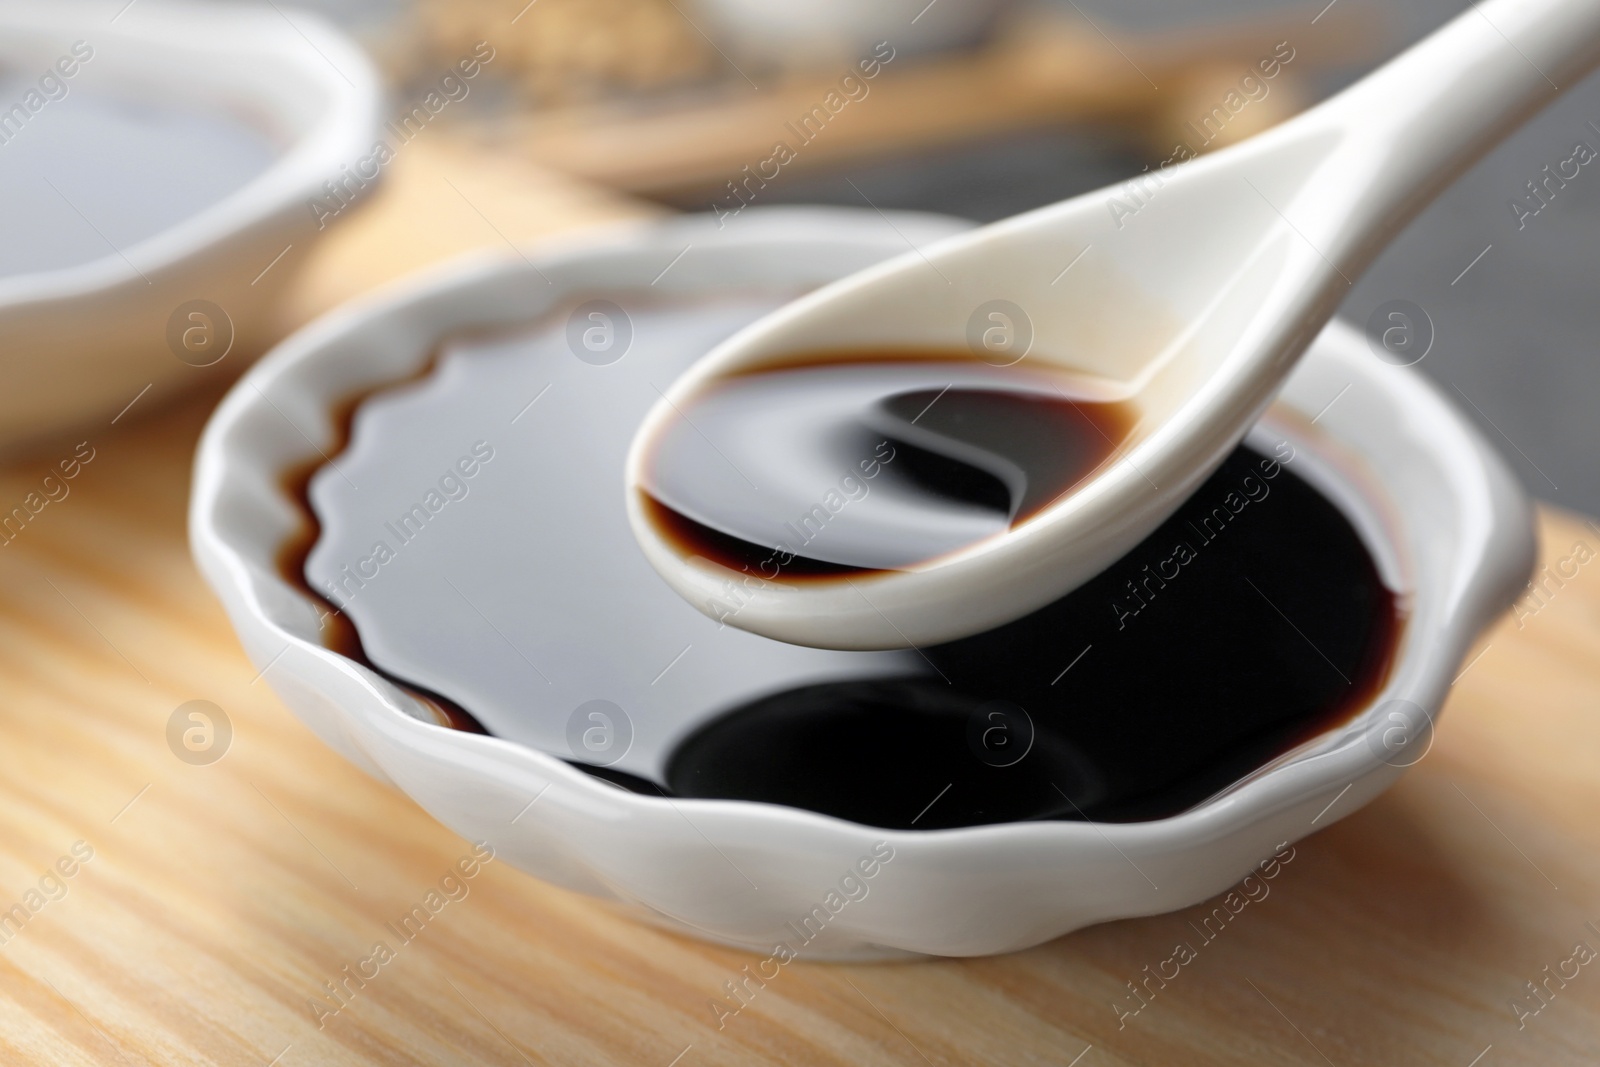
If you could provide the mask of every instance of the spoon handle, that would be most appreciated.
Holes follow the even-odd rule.
[[[1316,211],[1315,203],[1328,203],[1326,184],[1303,202],[1308,223],[1318,222],[1335,260],[1359,268],[1391,239],[1393,228],[1403,224],[1481,155],[1600,64],[1600,0],[1483,0],[1423,41],[1355,85],[1305,115],[1312,125],[1332,124],[1341,134],[1340,154],[1350,165],[1328,175],[1347,190],[1339,210]],[[1581,128],[1572,134],[1596,150],[1600,141]],[[1529,161],[1529,178],[1540,179],[1536,166],[1542,159]]]

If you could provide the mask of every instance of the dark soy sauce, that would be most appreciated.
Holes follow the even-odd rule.
[[[340,440],[327,450],[364,490],[329,496],[325,516],[311,505],[312,466],[286,474],[286,491],[302,506],[306,525],[282,550],[284,574],[325,608],[324,641],[418,695],[444,724],[527,743],[620,787],[654,795],[786,804],[884,828],[932,829],[1042,819],[1141,821],[1184,811],[1364,709],[1388,677],[1401,629],[1401,607],[1345,512],[1298,474],[1317,459],[1240,448],[1166,524],[1092,582],[1030,616],[979,636],[916,651],[841,653],[781,644],[711,621],[664,585],[633,542],[620,493],[609,492],[640,418],[659,395],[643,376],[681,368],[765,307],[740,307],[705,321],[718,310],[637,311],[638,347],[620,366],[637,377],[600,376],[568,352],[559,325],[524,342],[462,357],[448,376],[428,368],[349,399],[333,413]],[[867,490],[844,506],[895,498],[959,515],[961,507],[1000,528],[1033,505],[997,462],[946,467],[958,425],[935,450],[914,441],[922,381],[877,423],[848,412],[858,434],[813,467],[837,474],[846,460]],[[330,547],[330,566],[349,562],[436,471],[434,438],[453,451],[491,419],[507,421],[553,380],[564,401],[519,424],[464,504],[453,503],[410,554],[340,611],[313,572],[312,546]],[[571,710],[596,697],[616,701],[635,721],[633,748],[622,761],[599,767],[569,747]],[[498,583],[515,594],[492,606],[493,630],[438,579],[441,572],[476,599]],[[961,382],[980,394],[997,380],[984,368]],[[1102,427],[1114,441],[1128,413],[1107,410]],[[890,474],[915,483],[897,495]],[[734,559],[739,545],[709,547]]]
[[[280,574],[318,607],[321,644],[383,676],[424,705],[439,725],[466,732],[484,734],[489,733],[470,712],[445,696],[409,682],[374,662],[367,652],[356,626],[339,608],[313,586],[306,574],[306,562],[322,530],[310,498],[310,481],[327,461],[322,454],[315,459],[284,470],[279,481],[288,499],[294,503],[300,517],[299,529],[280,546],[277,562]],[[406,378],[387,382],[348,395],[330,412],[336,440],[328,452],[339,456],[350,442],[354,418],[362,402],[374,393],[424,379],[435,371],[439,353],[435,351],[416,372]]]
[[[4,159],[0,179],[0,278],[71,267],[117,254],[219,202],[267,170],[282,150],[254,122],[221,108],[205,109],[176,100],[139,99],[135,92],[121,97],[68,83],[70,91],[30,115],[11,110],[0,130]],[[37,83],[0,69],[0,100],[8,107],[38,93]],[[103,60],[85,66],[85,73],[97,70]]]
[[[978,636],[922,650],[932,669],[914,676],[823,683],[770,694],[729,712],[689,736],[670,757],[665,777],[674,795],[781,803],[889,829],[936,829],[1039,819],[1147,820],[1181,813],[1360,709],[1383,686],[1397,645],[1400,610],[1357,532],[1337,507],[1289,469],[1292,448],[1267,457],[1241,447],[1164,526],[1096,579],[1034,614]]]
[[[784,578],[820,578],[912,566],[1003,532],[1037,514],[1103,465],[1127,439],[1137,418],[1129,403],[1086,397],[1082,383],[1061,372],[1021,365],[995,368],[961,352],[824,353],[729,376],[682,404],[677,418],[653,441],[642,490],[644,508],[660,533],[686,555],[707,557],[735,570],[778,567]]]

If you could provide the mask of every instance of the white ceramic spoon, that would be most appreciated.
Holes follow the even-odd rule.
[[[638,430],[627,464],[628,508],[636,539],[656,570],[688,601],[730,624],[788,642],[841,649],[903,648],[953,639],[994,627],[1049,603],[1095,575],[1150,533],[1184,501],[1244,437],[1359,274],[1405,223],[1478,156],[1600,62],[1600,0],[1486,0],[1346,91],[1285,124],[1226,150],[954,237],[827,286],[742,330],[675,381]],[[678,548],[649,519],[639,493],[652,444],[715,379],[801,351],[898,346],[966,348],[972,323],[990,330],[994,351],[973,348],[973,359],[1057,367],[1098,381],[1136,404],[1141,419],[1115,458],[1038,515],[962,549],[904,569],[831,579],[759,580]]]

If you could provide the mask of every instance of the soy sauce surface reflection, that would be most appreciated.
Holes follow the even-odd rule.
[[[1341,511],[1291,470],[1293,463],[1240,448],[1171,520],[1095,580],[1028,617],[975,637],[923,650],[930,670],[912,676],[827,683],[779,692],[732,710],[685,739],[668,761],[666,782],[677,796],[740,799],[785,804],[886,828],[934,829],[1036,819],[1144,820],[1180,813],[1364,706],[1387,678],[1400,628],[1399,606],[1355,529]]]
[[[815,579],[912,566],[964,548],[1023,523],[1069,493],[1113,458],[1138,422],[1131,403],[1094,395],[1091,384],[1044,365],[991,366],[963,352],[875,350],[792,357],[781,365],[734,374],[673,405],[676,413],[651,441],[642,473],[642,505],[659,533],[685,556],[703,556],[736,571],[762,572],[776,550],[786,580]],[[841,481],[860,490],[847,498],[833,489]]]

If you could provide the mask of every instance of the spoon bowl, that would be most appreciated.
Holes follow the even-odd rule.
[[[712,351],[665,391],[636,434],[626,471],[630,523],[646,558],[682,597],[728,624],[792,643],[840,649],[912,648],[981,632],[1045,606],[1095,575],[1164,521],[1241,441],[1362,270],[1403,224],[1474,159],[1600,61],[1600,0],[1486,0],[1380,70],[1316,108],[1249,141],[919,249],[823,288],[750,326]],[[1083,383],[1084,394],[1122,402],[1135,413],[1132,425],[1095,470],[1033,515],[965,546],[908,565],[831,578],[742,571],[689,549],[663,529],[646,496],[657,441],[691,420],[685,411],[728,380],[808,354],[909,349],[935,349],[974,368],[1057,372]],[[711,442],[735,469],[741,457]]]

